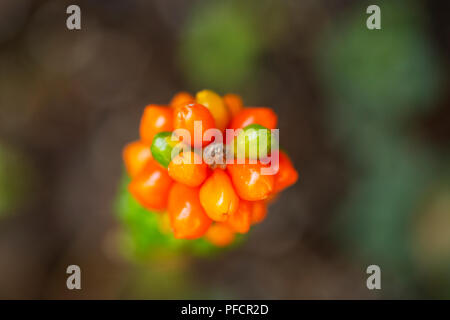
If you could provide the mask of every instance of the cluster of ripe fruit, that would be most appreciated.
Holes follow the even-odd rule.
[[[244,107],[240,97],[230,93],[222,97],[210,90],[204,90],[197,93],[195,97],[183,91],[175,95],[168,106],[150,105],[145,108],[140,125],[140,139],[125,146],[123,156],[127,172],[132,179],[127,189],[137,201],[148,210],[161,212],[161,215],[167,215],[171,230],[176,238],[185,239],[195,239],[203,237],[217,246],[226,246],[232,242],[236,233],[247,233],[252,225],[261,222],[266,216],[268,203],[276,197],[277,193],[296,182],[298,174],[288,156],[281,150],[270,150],[270,130],[277,127],[277,117],[271,108],[255,107]],[[194,137],[194,121],[202,121],[202,136],[207,129],[216,128],[223,132],[227,128],[242,130],[244,144],[248,144],[249,139],[260,139],[255,129],[264,129],[269,132],[264,137],[265,150],[279,158],[278,170],[272,174],[261,174],[261,169],[270,167],[253,154],[243,153],[247,157],[256,157],[255,162],[233,163],[217,165],[213,162],[203,161],[206,153],[194,151],[194,141],[181,141],[190,147],[173,156],[172,152],[174,147],[179,141],[173,141],[172,130],[185,129]],[[206,149],[213,144],[202,138],[200,148]],[[264,145],[259,141],[258,146]]]

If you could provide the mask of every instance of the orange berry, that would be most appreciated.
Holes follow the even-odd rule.
[[[226,221],[230,215],[233,215],[237,210],[239,203],[239,199],[236,194],[230,179],[226,172],[221,169],[215,169],[211,176],[205,181],[200,190],[200,201],[208,216],[215,221]]]
[[[143,142],[147,144],[151,145],[153,141],[154,135],[160,132],[173,130],[173,110],[165,106],[152,105],[148,105],[144,110],[141,120],[140,125],[140,135]]]
[[[179,106],[183,106],[187,104],[190,104],[195,102],[195,100],[193,96],[187,92],[182,91],[182,92],[177,93],[172,99],[170,103],[170,106],[174,108],[178,107]]]
[[[247,233],[250,229],[252,214],[252,202],[240,199],[237,211],[234,214],[230,216],[226,223],[227,223],[230,228],[234,231],[240,233]]]
[[[201,104],[207,108],[211,113],[215,121],[217,128],[222,131],[226,128],[229,122],[230,118],[229,111],[224,102],[222,98],[216,93],[210,90],[202,90],[196,94],[196,99],[197,103]]]
[[[231,176],[235,188],[240,198],[250,201],[264,200],[270,195],[274,188],[274,175],[261,175],[261,169],[268,166],[258,163],[254,164],[230,164],[226,166]]]
[[[204,181],[207,176],[208,166],[202,159],[199,155],[191,151],[189,152],[183,152],[173,158],[168,167],[168,173],[171,178],[179,182],[191,187],[197,187]]]
[[[232,117],[234,117],[241,111],[243,107],[243,103],[241,97],[235,94],[226,94],[223,98],[224,101],[226,106],[227,106],[230,113]]]
[[[130,143],[129,143],[124,147],[123,152],[123,158],[125,165],[126,170],[130,177],[135,177],[145,166],[149,159],[151,159],[151,154],[150,147],[140,141],[135,141]]]
[[[138,175],[133,179],[129,185],[129,191],[141,205],[150,210],[161,210],[166,209],[168,194],[173,181],[168,175],[167,170],[158,164],[154,159],[150,159],[146,165]]]
[[[199,189],[189,187],[177,182],[175,182],[170,190],[168,202],[168,212],[171,226],[176,238],[191,239],[195,239],[204,235],[210,226],[212,220],[207,216],[200,203],[199,196]]]
[[[267,214],[267,204],[263,201],[256,201],[252,203],[252,207],[251,222],[252,224],[256,224],[262,222],[265,218]]]
[[[282,151],[279,151],[279,167],[278,172],[275,176],[275,187],[274,191],[279,192],[288,187],[294,184],[298,179],[298,173],[295,169],[292,163],[287,154]]]
[[[213,244],[220,247],[224,247],[232,243],[234,239],[234,234],[232,230],[226,225],[222,223],[216,223],[210,227],[206,233],[205,236],[206,239]]]
[[[277,116],[273,110],[269,108],[261,107],[253,107],[251,108],[244,108],[232,119],[231,123],[230,128],[234,129],[243,128],[251,124],[258,124],[263,126],[269,129],[275,129],[277,125]]]
[[[207,108],[200,104],[187,104],[189,105],[180,106],[175,109],[174,118],[174,129],[183,129],[187,130],[190,134],[190,141],[184,141],[195,147],[199,147],[207,145],[211,141],[204,141],[203,138],[204,132],[207,130],[215,127],[215,122],[213,117],[210,112]],[[196,121],[201,121],[201,138],[202,144],[194,146],[194,126]],[[180,139],[184,139],[181,136]]]

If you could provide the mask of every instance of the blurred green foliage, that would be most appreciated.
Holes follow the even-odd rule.
[[[31,189],[35,181],[35,173],[33,168],[22,153],[4,144],[0,144],[0,219],[7,216],[20,209],[24,205],[31,200],[32,196]]]
[[[333,26],[323,38],[319,50],[319,68],[322,72],[330,98],[339,104],[335,111],[341,113],[341,117],[349,116],[381,121],[386,125],[390,123],[396,125],[398,120],[407,118],[427,108],[438,95],[441,78],[438,61],[427,35],[420,9],[411,1],[384,2],[381,9],[381,30],[370,30],[365,27],[367,15],[361,14],[366,8],[359,7],[341,19],[339,24]],[[344,124],[353,128],[359,124],[350,121]]]
[[[258,32],[255,16],[251,11],[247,10],[237,2],[208,2],[194,7],[188,20],[180,39],[181,43],[179,51],[179,57],[187,80],[195,87],[199,88],[206,87],[216,90],[232,90],[238,88],[250,79],[255,70],[258,56],[262,47],[261,33]]]
[[[450,179],[449,168],[441,171],[440,178],[433,185],[427,193],[426,199],[421,207],[419,213],[411,226],[412,232],[411,239],[414,245],[413,250],[414,260],[417,265],[417,274],[418,278],[422,279],[421,285],[428,296],[438,298],[450,298],[450,194]]]
[[[348,196],[342,207],[335,229],[347,249],[361,258],[364,263],[378,264],[386,274],[394,277],[406,295],[415,296],[414,279],[417,269],[413,259],[414,243],[412,236],[411,225],[418,213],[420,204],[424,199],[424,193],[438,174],[437,163],[425,147],[410,140],[404,131],[407,121],[432,106],[440,92],[442,76],[439,69],[439,62],[426,35],[422,12],[415,2],[395,1],[381,4],[381,30],[367,30],[365,23],[368,15],[361,15],[366,10],[359,5],[341,19],[326,32],[320,42],[318,68],[321,72],[328,95],[330,107],[328,120],[350,157],[350,162],[360,173],[353,182]],[[391,287],[384,286],[385,291],[395,295]]]
[[[390,143],[388,139],[382,147],[376,150],[383,153],[370,163],[365,163],[364,173],[354,182],[347,201],[344,203],[337,228],[340,237],[345,240],[349,248],[354,249],[363,260],[384,266],[393,274],[401,270],[402,279],[412,276],[410,226],[411,222],[418,212],[418,207],[423,198],[424,191],[430,184],[436,172],[436,167],[429,165],[433,162],[423,153],[411,150],[401,143]]]

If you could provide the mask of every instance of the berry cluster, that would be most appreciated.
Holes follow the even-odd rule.
[[[276,149],[270,150],[270,129],[275,129],[277,125],[277,116],[270,108],[256,107],[244,107],[240,97],[230,93],[222,97],[209,90],[204,90],[197,93],[195,97],[183,91],[175,95],[168,106],[150,105],[144,109],[140,125],[140,139],[125,146],[123,156],[127,172],[131,179],[128,189],[132,196],[145,208],[168,216],[171,230],[176,238],[185,239],[195,239],[203,237],[218,246],[226,246],[232,242],[236,233],[247,233],[252,225],[260,222],[266,217],[267,205],[280,191],[296,182],[299,177],[289,158],[283,151]],[[242,141],[245,149],[251,141],[257,139],[259,148],[279,158],[278,169],[271,174],[261,174],[261,169],[270,167],[257,155],[247,150],[243,153],[246,158],[256,158],[253,162],[216,163],[207,158],[213,158],[222,151],[222,157],[228,149],[238,150]],[[212,128],[216,128],[223,132],[226,129],[241,129],[242,133],[229,146],[215,143],[204,137],[203,133]],[[193,136],[196,121],[201,121],[201,141],[184,141],[181,136],[174,142],[172,134],[173,130],[184,129]],[[174,147],[179,143],[189,146],[173,156]],[[256,129],[269,131],[263,137],[258,135]],[[199,149],[207,152],[197,152]]]

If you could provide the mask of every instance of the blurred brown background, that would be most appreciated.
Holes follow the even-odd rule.
[[[81,9],[82,30],[70,32],[66,27],[66,8],[72,1],[0,0],[0,298],[38,299],[123,298],[235,298],[295,299],[308,298],[450,298],[450,118],[449,69],[450,26],[447,16],[450,8],[447,1],[373,1],[272,1],[96,0],[75,2]],[[175,92],[185,89],[193,93],[204,88],[241,94],[246,105],[270,106],[278,113],[281,145],[290,153],[301,178],[272,205],[267,220],[255,228],[241,246],[211,257],[162,258],[138,264],[121,256],[116,234],[122,228],[113,211],[122,169],[121,151],[124,144],[138,137],[139,118],[146,103],[166,104]],[[66,287],[66,266],[77,263],[82,269],[82,291],[69,291]],[[367,5],[376,4],[381,7],[382,30],[368,31],[365,22]],[[366,266],[379,264],[382,271],[382,291],[366,289]]]

